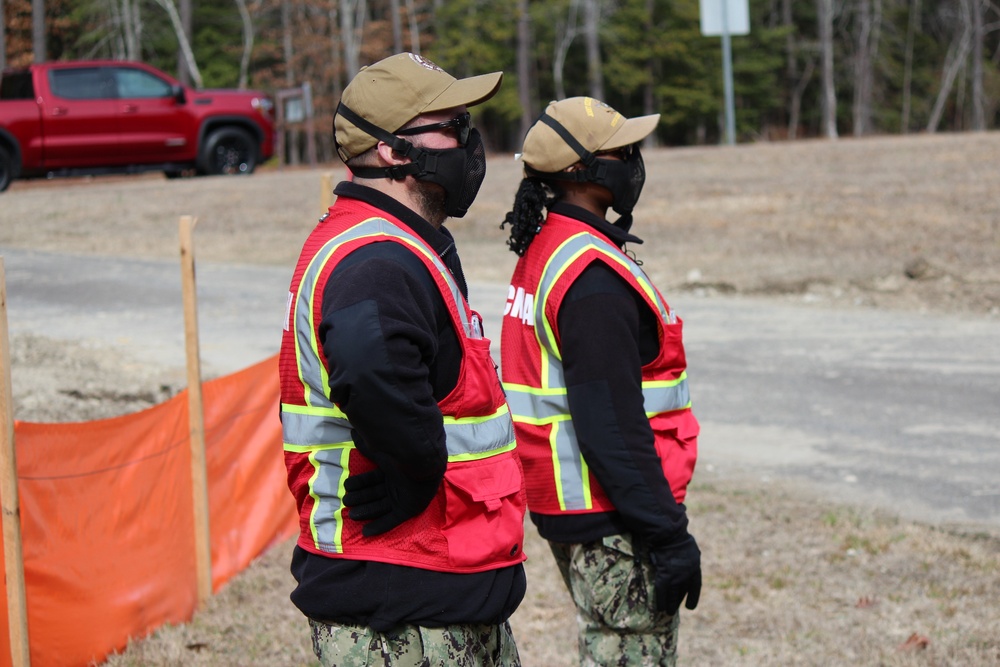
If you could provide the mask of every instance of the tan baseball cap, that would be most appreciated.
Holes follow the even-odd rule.
[[[660,118],[659,114],[630,118],[626,118],[606,104],[590,97],[574,97],[563,100],[550,102],[544,113],[557,121],[588,151],[592,153],[620,148],[639,142],[655,130]],[[526,165],[539,172],[550,173],[558,172],[580,161],[580,157],[570,145],[551,127],[539,120],[529,130],[524,141],[521,159]]]
[[[468,107],[487,101],[499,90],[502,79],[502,71],[457,80],[428,59],[412,53],[399,53],[361,69],[342,93],[341,103],[372,124],[392,134],[418,115],[464,105]],[[335,139],[341,159],[346,161],[376,145],[379,140],[360,129],[338,113],[334,120]]]

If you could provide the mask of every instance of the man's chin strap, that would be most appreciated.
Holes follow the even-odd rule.
[[[342,116],[363,131],[390,146],[393,151],[411,159],[410,163],[388,167],[365,167],[351,168],[351,173],[357,178],[388,178],[394,180],[402,180],[408,175],[417,175],[423,173],[434,173],[437,167],[436,156],[427,154],[423,149],[415,147],[412,143],[385,130],[371,123],[357,114],[341,102],[334,114]]]

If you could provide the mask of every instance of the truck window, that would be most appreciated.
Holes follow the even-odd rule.
[[[34,99],[33,80],[30,71],[11,71],[4,72],[0,81],[0,99],[5,100],[29,100]]]
[[[118,98],[160,98],[172,96],[171,85],[167,82],[145,71],[131,68],[116,68],[115,73],[117,84]]]
[[[56,69],[49,71],[49,82],[54,95],[67,99],[83,100],[112,99],[116,97],[116,87],[109,71],[104,68],[91,67],[91,68]]]

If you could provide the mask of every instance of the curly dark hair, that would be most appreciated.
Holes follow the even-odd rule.
[[[502,230],[507,224],[511,224],[510,235],[507,244],[510,250],[519,256],[523,256],[531,242],[541,229],[545,219],[544,210],[559,197],[559,192],[549,184],[538,178],[530,177],[522,179],[515,197],[512,210],[506,214],[504,221],[499,225]]]

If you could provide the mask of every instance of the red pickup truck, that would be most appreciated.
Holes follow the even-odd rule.
[[[238,90],[196,90],[185,86],[155,68],[136,62],[112,61],[48,62],[4,71],[0,77],[0,192],[6,189],[14,178],[160,170],[172,178],[191,171],[201,174],[248,174],[274,153],[273,100],[263,92]]]

